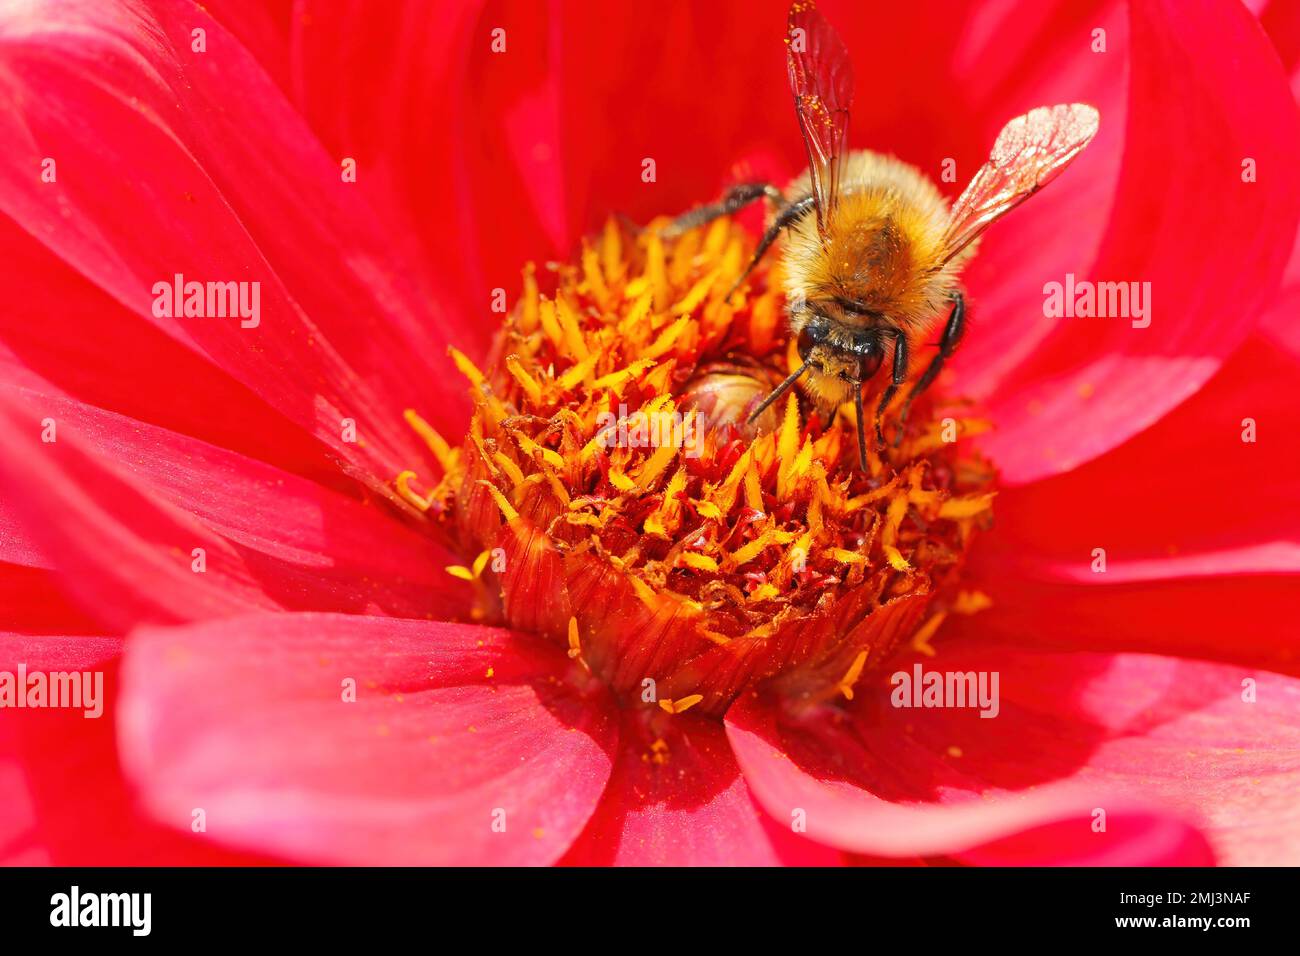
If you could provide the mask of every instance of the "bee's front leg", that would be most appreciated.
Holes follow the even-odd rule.
[[[753,202],[765,197],[776,206],[784,204],[784,197],[776,187],[767,183],[744,183],[731,186],[719,202],[695,208],[679,216],[661,232],[667,238],[674,238],[690,230],[706,224],[720,217],[734,214]]]
[[[894,351],[891,380],[882,393],[875,415],[875,429],[878,448],[883,449],[886,444],[883,434],[882,421],[885,410],[899,387],[905,382],[908,368],[908,344],[905,334],[899,330],[890,330],[894,337]]]
[[[746,268],[733,284],[725,297],[725,301],[730,302],[731,297],[754,269],[782,231],[796,222],[815,208],[814,196],[810,195],[800,199],[794,200],[781,207],[773,221],[761,238]]]
[[[942,369],[945,361],[954,353],[964,332],[966,311],[964,297],[960,291],[954,291],[951,295],[953,305],[939,343],[939,351],[909,393],[900,412],[898,431],[893,446],[898,447],[901,440],[909,411],[914,399],[930,385]]]

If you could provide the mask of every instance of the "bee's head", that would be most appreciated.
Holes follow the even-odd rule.
[[[850,383],[862,383],[871,378],[878,370],[883,360],[885,351],[877,330],[852,328],[821,312],[809,305],[808,318],[798,336],[797,347],[802,360],[826,375],[836,376]]]

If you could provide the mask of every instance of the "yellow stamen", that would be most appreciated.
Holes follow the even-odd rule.
[[[475,389],[480,388],[486,380],[483,374],[468,357],[454,347],[449,347],[448,352],[458,370],[467,378]]]
[[[456,453],[440,435],[437,431],[430,426],[418,413],[411,409],[406,409],[403,414],[404,419],[411,428],[425,441],[441,467],[447,472],[454,470]]]
[[[623,384],[637,377],[647,370],[654,367],[656,363],[653,359],[641,359],[630,364],[624,368],[597,379],[591,385],[592,389],[616,389]]]
[[[759,475],[753,459],[751,457],[743,477],[746,506],[755,511],[763,512],[763,503]]]
[[[853,687],[861,675],[869,653],[864,650],[857,655],[848,670],[839,683],[838,688],[847,700],[853,700]]]
[[[670,699],[660,699],[658,703],[661,709],[670,714],[681,714],[704,699],[703,695],[699,694],[693,694],[674,701]]]
[[[955,614],[970,615],[991,607],[993,603],[992,599],[982,591],[975,590],[971,591],[963,590],[958,593],[950,608]]]
[[[496,486],[489,481],[481,480],[477,483],[487,489],[494,499],[502,515],[507,522],[513,522],[519,517],[519,513],[510,503]]]
[[[714,572],[718,571],[719,567],[717,562],[712,558],[699,553],[686,551],[678,555],[678,564],[700,570]]]
[[[536,407],[542,405],[542,391],[540,386],[528,373],[522,366],[517,355],[511,355],[506,358],[506,366],[509,372],[521,386],[531,403]]]
[[[603,268],[606,281],[612,283],[621,278],[624,272],[624,264],[622,258],[622,251],[621,232],[615,220],[611,218],[606,221],[603,232],[602,243],[602,250]]]
[[[675,344],[691,323],[691,316],[684,316],[667,327],[645,351],[645,358],[656,359],[667,353]]]
[[[911,566],[896,546],[899,528],[909,506],[909,499],[905,496],[897,496],[890,501],[882,534],[882,548],[891,566],[900,571],[906,571],[911,570]]]
[[[599,353],[594,352],[568,370],[558,379],[557,383],[560,388],[566,391],[572,390],[580,383],[590,377],[600,357]]]
[[[534,264],[529,262],[523,270],[524,291],[521,301],[521,307],[519,323],[520,331],[526,335],[530,334],[537,328],[539,319],[539,292],[536,277],[536,269]]]
[[[562,295],[557,295],[556,306],[558,320],[562,331],[567,354],[579,362],[587,357],[588,351],[581,329],[578,315],[566,297]]]
[[[513,486],[517,487],[522,484],[524,480],[524,476],[518,465],[511,459],[502,452],[496,452],[492,459],[511,482]]]
[[[663,244],[657,232],[653,232],[649,236],[646,253],[646,275],[654,294],[654,306],[661,311],[668,309],[670,297]]]
[[[637,484],[626,475],[620,466],[616,465],[611,465],[609,472],[609,478],[612,485],[619,491],[625,493],[633,492],[637,490]]]
[[[717,280],[719,275],[719,270],[715,269],[698,280],[685,297],[672,307],[671,312],[677,315],[687,315],[692,312],[702,303]]]
[[[953,519],[973,517],[990,509],[995,493],[986,493],[986,494],[950,499],[944,502],[940,507],[939,514],[941,518]]]
[[[422,512],[428,511],[432,504],[432,498],[425,498],[420,496],[410,488],[409,482],[417,477],[414,471],[406,470],[399,473],[394,480],[396,490],[401,497]]]
[[[931,657],[935,656],[936,652],[930,644],[930,640],[943,622],[947,615],[947,611],[938,611],[929,617],[917,630],[912,636],[911,645],[914,650]]]
[[[568,657],[572,659],[579,657],[582,652],[578,625],[576,617],[570,616],[568,623]]]
[[[531,459],[540,454],[544,462],[554,468],[561,469],[565,468],[565,462],[563,457],[553,450],[545,448],[522,433],[516,433],[514,436],[522,451]]]
[[[625,288],[625,295],[634,300],[627,314],[619,323],[617,329],[620,336],[632,336],[638,342],[643,341],[643,337],[650,327],[646,320],[653,305],[653,292],[648,289],[639,288],[645,284],[643,280],[638,280]]]
[[[586,246],[582,255],[583,274],[588,288],[592,295],[602,306],[606,306],[610,299],[610,294],[603,275],[597,253],[594,248]]]
[[[545,334],[555,348],[564,355],[565,337],[557,318],[556,306],[553,300],[542,298],[539,304],[539,320]]]
[[[670,444],[658,447],[637,473],[636,480],[637,485],[643,489],[648,489],[659,476],[676,457],[678,449]]]

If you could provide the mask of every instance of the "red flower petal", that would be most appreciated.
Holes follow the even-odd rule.
[[[1074,820],[1032,827],[957,855],[966,864],[985,866],[1011,866],[1040,865],[1045,860],[1059,866],[1205,866],[1214,864],[1214,855],[1204,835],[1189,825],[1161,813],[1130,809],[1108,815],[1107,830],[1115,839],[1100,841],[1089,826],[1081,826]]]
[[[393,516],[239,455],[62,399],[0,390],[0,418],[10,425],[13,446],[24,453],[6,456],[0,467],[33,538],[66,576],[67,585],[88,607],[124,628],[141,620],[187,620],[260,608],[349,610],[422,617],[433,612],[464,613],[470,592],[443,572],[448,556],[427,538],[405,529]],[[39,441],[45,419],[53,419],[57,441]],[[204,548],[205,571],[193,570],[194,548]]]
[[[1067,470],[1096,456],[1149,426],[1199,388],[1249,331],[1274,289],[1290,250],[1300,212],[1300,181],[1282,173],[1300,153],[1300,118],[1275,57],[1249,12],[1235,4],[1156,2],[1132,5],[1132,96],[1124,170],[1107,244],[1087,278],[1098,281],[1150,282],[1154,307],[1150,328],[1132,328],[1127,319],[1061,319],[1057,332],[989,401],[1000,427],[987,444],[1009,483],[1020,483]],[[1261,171],[1258,182],[1242,182],[1242,161],[1249,156]],[[1064,281],[1064,275],[1042,275],[1037,281]],[[1087,403],[1079,401],[1080,388],[1095,394]]]
[[[0,852],[0,865],[246,865],[269,862],[268,858],[227,852],[211,844],[187,838],[145,817],[121,774],[114,737],[114,719],[117,683],[117,659],[123,642],[119,638],[34,637],[0,632],[0,669],[13,673],[21,662],[29,671],[102,671],[105,705],[101,718],[85,718],[83,709],[7,709],[0,725]]]
[[[400,418],[403,407],[424,407],[438,424],[462,423],[464,404],[443,353],[456,323],[433,308],[424,275],[398,265],[384,228],[340,175],[339,159],[327,154],[259,66],[220,25],[190,3],[159,0],[148,9],[84,2],[62,4],[56,18],[10,11],[0,32],[0,61],[10,109],[0,113],[0,134],[10,146],[0,160],[0,209],[129,308],[151,318],[154,284],[180,274],[192,281],[260,282],[261,324],[245,329],[237,318],[155,319],[161,328],[202,351],[294,421],[308,427],[362,478],[386,495],[390,476],[427,454]],[[57,160],[57,183],[39,181],[44,157]],[[344,419],[355,420],[361,441],[343,441]],[[191,51],[194,29],[206,30],[207,52]]]
[[[7,265],[2,287],[9,304],[0,314],[0,381],[49,394],[67,394],[90,404],[241,452],[337,487],[353,487],[321,444],[207,360],[95,286],[6,217],[0,216],[0,257]],[[50,315],[59,316],[58,331],[50,324]],[[129,347],[106,347],[106,343],[129,343]]]
[[[1012,569],[1004,569],[1003,583],[995,588],[985,581],[979,583],[993,598],[993,607],[972,618],[950,616],[940,633],[944,643],[995,638],[1027,646],[1077,650],[1140,652],[1193,656],[1300,676],[1300,659],[1293,625],[1298,613],[1295,579],[1286,575],[1226,575],[1101,586],[1094,584],[1061,585],[1025,579]]]
[[[841,862],[840,854],[795,835],[789,822],[775,821],[758,808],[740,774],[723,729],[715,721],[656,712],[650,715],[627,713],[624,718],[619,758],[599,808],[563,862],[572,865],[760,866],[780,864],[829,865]]]
[[[1293,87],[1300,83],[1300,8],[1288,0],[1255,0],[1252,6],[1264,8],[1256,11],[1261,25],[1267,33],[1286,71],[1292,77]]]
[[[962,280],[968,294],[972,327],[978,333],[967,335],[951,364],[950,395],[996,396],[1003,381],[1034,355],[1059,324],[1042,316],[1043,278],[1087,271],[1106,235],[1124,159],[1131,46],[1127,8],[1121,3],[1046,3],[1033,6],[978,4],[952,52],[957,94],[973,101],[963,108],[981,119],[976,133],[957,148],[940,153],[944,132],[928,150],[930,168],[939,168],[944,155],[956,159],[956,184],[944,188],[960,190],[971,173],[983,163],[1002,126],[1012,118],[1044,104],[1080,102],[1095,106],[1103,117],[1098,134],[1057,185],[1042,192],[987,232]],[[1094,30],[1105,31],[1106,53],[1093,52]]]
[[[548,73],[551,10],[535,3],[493,7],[442,0],[393,0],[380,18],[365,0],[304,0],[293,23],[294,96],[304,115],[333,155],[356,157],[360,171],[357,185],[403,228],[392,238],[433,262],[448,264],[441,277],[465,315],[484,315],[495,287],[515,296],[524,262],[567,255],[572,237],[556,217],[562,214],[564,191],[556,142],[557,109],[545,92],[554,84]],[[485,320],[459,322],[454,343],[471,355],[485,351],[497,323]],[[492,52],[493,29],[506,30],[506,53]]]
[[[994,636],[1018,642],[1079,649],[1159,652],[1229,661],[1289,673],[1300,673],[1292,623],[1300,613],[1300,599],[1292,576],[1300,569],[1300,529],[1292,503],[1298,497],[1290,436],[1300,428],[1289,385],[1300,372],[1297,361],[1256,336],[1237,352],[1203,390],[1144,433],[1106,455],[1071,472],[1000,494],[994,533],[976,542],[966,583],[991,595],[993,608],[972,619],[950,618],[943,633],[945,640]],[[1256,442],[1242,442],[1245,418],[1255,420]],[[1105,573],[1094,572],[1096,547],[1105,549]]]
[[[289,89],[290,42],[289,33],[297,12],[300,19],[303,13],[294,9],[301,6],[300,0],[204,0],[203,8],[233,34],[255,58],[260,66],[274,77],[283,89]]]
[[[145,630],[131,637],[124,665],[120,736],[124,762],[159,821],[188,828],[192,808],[205,808],[210,840],[314,862],[377,864],[545,864],[564,854],[593,812],[612,767],[618,729],[602,687],[578,693],[562,679],[573,665],[564,654],[529,637],[498,629],[339,615],[260,615],[175,629]],[[344,702],[348,680],[355,681],[355,702]]]
[[[761,804],[772,813],[804,813],[812,838],[849,851],[892,856],[953,856],[988,865],[1204,865],[1214,862],[1202,837],[1186,824],[1110,798],[1102,808],[1108,812],[1106,833],[1091,830],[1097,797],[1075,787],[1045,786],[1015,798],[985,802],[973,799],[945,803],[903,802],[877,797],[854,767],[859,763],[879,769],[879,758],[863,752],[871,744],[847,726],[839,727],[830,722],[798,729],[780,727],[774,708],[748,697],[734,704],[725,725],[746,779]]]
[[[1300,496],[1300,479],[1294,471],[1294,436],[1300,432],[1300,412],[1291,396],[1292,385],[1300,376],[1300,362],[1256,336],[1234,355],[1200,392],[1127,444],[1067,474],[1004,492],[998,499],[996,529],[980,562],[989,568],[989,585],[1006,578],[1009,563],[1032,568],[1033,576],[1110,585],[1126,581],[1185,576],[1300,570],[1300,517],[1293,505]],[[1093,548],[1106,548],[1106,573],[1092,573]],[[1240,563],[1253,554],[1253,564]]]
[[[28,532],[22,520],[22,510],[15,501],[0,498],[0,561],[27,568],[52,568],[52,560],[41,547],[35,537]]]
[[[102,623],[91,617],[68,596],[57,573],[46,569],[0,562],[0,630],[11,630],[35,634],[85,634],[108,633]]]
[[[1293,354],[1300,356],[1300,322],[1295,321],[1300,312],[1300,234],[1298,234],[1276,300],[1260,321],[1260,327],[1273,339]],[[1287,0],[1263,3],[1263,10],[1259,11],[1260,23],[1267,33],[1288,75],[1294,97],[1300,102],[1300,6]]]
[[[1142,655],[1037,652],[987,641],[942,645],[938,658],[921,660],[925,670],[998,672],[1000,710],[994,719],[983,719],[971,708],[894,708],[885,674],[859,691],[851,720],[838,725],[824,718],[801,726],[779,725],[774,712],[755,705],[728,718],[738,759],[757,796],[771,813],[797,799],[816,800],[819,811],[839,814],[817,822],[859,849],[961,851],[1015,831],[1071,819],[1087,831],[1095,807],[1144,829],[1155,821],[1150,808],[1196,823],[1207,833],[1218,855],[1230,862],[1294,862],[1300,849],[1300,811],[1285,798],[1300,777],[1300,729],[1295,720],[1300,683],[1291,678],[1210,663]],[[1096,834],[1098,849],[1111,837],[1126,837],[1122,827]],[[1071,855],[1086,852],[1080,836],[1065,841]],[[792,759],[783,763],[765,757],[777,745]],[[1245,701],[1244,679],[1251,678],[1255,701]],[[914,659],[900,659],[897,668],[911,674]],[[1096,858],[1113,858],[1119,850],[1097,850]],[[809,833],[818,836],[809,806]]]

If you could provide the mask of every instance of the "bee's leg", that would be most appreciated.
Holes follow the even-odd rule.
[[[961,291],[954,291],[951,296],[953,304],[948,320],[941,336],[938,353],[932,360],[921,377],[911,389],[905,401],[899,417],[899,427],[894,442],[895,448],[900,443],[910,408],[913,400],[930,385],[940,372],[946,359],[954,353],[964,332],[965,320],[965,302]]]
[[[868,469],[868,463],[867,459],[862,394],[862,384],[859,380],[853,383],[853,391],[860,469],[865,473]]]
[[[882,428],[882,418],[886,409],[897,390],[906,380],[908,365],[908,345],[906,337],[901,331],[891,330],[894,336],[894,351],[891,380],[882,393],[875,415],[875,429],[878,448],[883,449],[886,445]]]
[[[784,202],[783,196],[776,187],[766,183],[744,183],[731,186],[719,202],[695,208],[679,216],[660,233],[667,238],[674,238],[690,230],[708,223],[720,217],[733,214],[757,200],[766,197],[777,206]]]
[[[815,198],[810,195],[801,199],[793,201],[781,208],[773,222],[761,238],[749,263],[728,291],[725,300],[729,301],[731,297],[757,265],[783,229],[793,224],[814,208]]]

